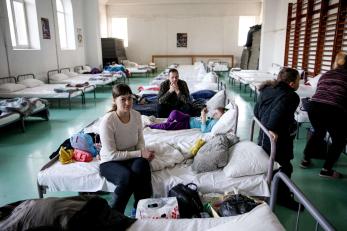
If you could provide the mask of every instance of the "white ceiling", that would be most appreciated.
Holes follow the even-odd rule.
[[[156,4],[154,5],[161,4],[219,4],[246,3],[259,3],[264,1],[262,0],[100,0],[98,1],[102,2],[107,5],[149,5]]]

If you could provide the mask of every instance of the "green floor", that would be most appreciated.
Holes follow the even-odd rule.
[[[92,94],[87,95],[87,104],[82,106],[79,99],[73,100],[72,110],[68,110],[67,104],[62,104],[59,109],[55,102],[50,110],[50,121],[43,121],[39,119],[30,120],[26,124],[26,133],[21,132],[19,126],[11,126],[0,129],[0,206],[19,200],[38,197],[36,185],[36,177],[39,170],[48,160],[48,156],[57,148],[59,144],[74,133],[78,131],[98,117],[102,116],[111,107],[111,86],[97,90],[97,98],[94,103]],[[293,180],[338,230],[347,230],[347,178],[340,180],[324,179],[318,176],[322,161],[314,161],[314,167],[304,170],[298,167],[306,140],[304,126],[301,130],[301,138],[295,141],[295,158],[293,162],[294,168]],[[250,120],[254,103],[248,92],[240,91],[238,85],[234,86],[228,85],[228,90],[238,105],[240,110],[238,133],[241,139],[248,139]],[[281,207],[276,207],[276,213],[283,225],[289,230],[293,230],[293,225],[295,221],[295,213]],[[313,230],[313,222],[304,211],[301,221],[301,230]],[[150,78],[137,77],[130,80],[131,87],[136,93],[136,88],[140,85],[149,83]],[[347,163],[346,155],[342,155],[336,167],[337,170],[347,175],[346,167]],[[47,196],[57,196],[76,195],[76,193],[68,192],[59,192],[57,193],[48,193]]]

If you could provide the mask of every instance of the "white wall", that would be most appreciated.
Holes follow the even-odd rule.
[[[235,3],[231,4],[223,3],[215,4],[211,3],[191,4],[151,4],[129,5],[123,3],[119,5],[112,5],[107,7],[108,22],[109,22],[108,28],[109,36],[111,35],[111,30],[110,19],[114,17],[128,17],[128,30],[129,46],[126,50],[128,59],[140,63],[150,63],[152,54],[233,54],[238,64],[241,55],[242,47],[238,47],[237,43],[238,37],[238,22],[239,16],[251,15],[260,16],[261,3]],[[177,33],[188,33],[188,48],[176,48],[176,37]],[[169,61],[171,64],[174,60]]]
[[[263,13],[261,39],[259,66],[259,70],[270,70],[272,63],[283,65],[284,63],[285,48],[286,30],[287,19],[288,5],[288,0],[265,0],[263,3]]]
[[[1,61],[0,68],[0,76],[15,75],[27,73],[34,73],[39,79],[46,79],[47,71],[53,69],[65,67],[73,67],[78,65],[82,65],[86,63],[85,52],[87,36],[84,36],[85,40],[83,46],[79,47],[76,41],[76,50],[62,50],[60,49],[57,24],[53,22],[56,21],[56,16],[52,16],[55,9],[55,1],[40,0],[36,0],[37,13],[40,37],[41,50],[13,50],[12,48],[9,30],[6,8],[6,1],[0,1],[1,6],[0,17],[0,24],[2,31],[5,31],[6,43],[8,50],[7,54],[0,38],[0,55]],[[74,18],[75,32],[76,34],[76,28],[81,28],[84,35],[85,35],[85,26],[83,22],[83,13],[85,1],[81,0],[72,0]],[[50,29],[51,39],[42,39],[41,18],[48,18]],[[6,60],[5,56],[8,56],[10,69],[7,68],[7,64],[2,62]],[[99,14],[96,10],[94,13]]]

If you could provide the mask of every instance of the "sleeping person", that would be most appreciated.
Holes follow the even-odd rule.
[[[171,112],[166,122],[162,123],[154,124],[147,126],[153,129],[170,130],[177,130],[195,128],[200,128],[201,132],[206,133],[211,131],[213,126],[214,126],[224,113],[225,112],[225,108],[220,107],[214,110],[212,117],[213,118],[207,118],[207,109],[206,107],[202,109],[200,117],[191,117],[191,116],[180,111],[176,110],[171,111]]]

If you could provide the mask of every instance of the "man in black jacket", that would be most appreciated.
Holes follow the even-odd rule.
[[[190,95],[188,87],[185,81],[179,79],[179,75],[177,69],[170,69],[169,74],[169,79],[161,83],[160,88],[158,95],[158,105],[157,112],[159,118],[167,118],[172,110],[178,110],[188,114],[190,114]]]
[[[295,92],[299,86],[300,77],[297,70],[290,68],[283,68],[278,75],[277,80],[269,81],[264,82],[259,88],[260,94],[254,109],[254,114],[269,131],[271,138],[276,141],[276,155],[275,159],[281,166],[280,170],[286,174],[290,178],[293,171],[292,163],[290,162],[293,157],[293,140],[295,136],[296,128],[296,122],[294,118],[294,113],[299,104],[300,100],[299,96]],[[284,184],[280,184],[279,188],[278,203],[291,209],[298,209],[298,203],[294,201],[293,197],[288,189]],[[262,132],[259,132],[258,144],[262,146],[267,153],[270,153],[270,141],[266,135]]]

